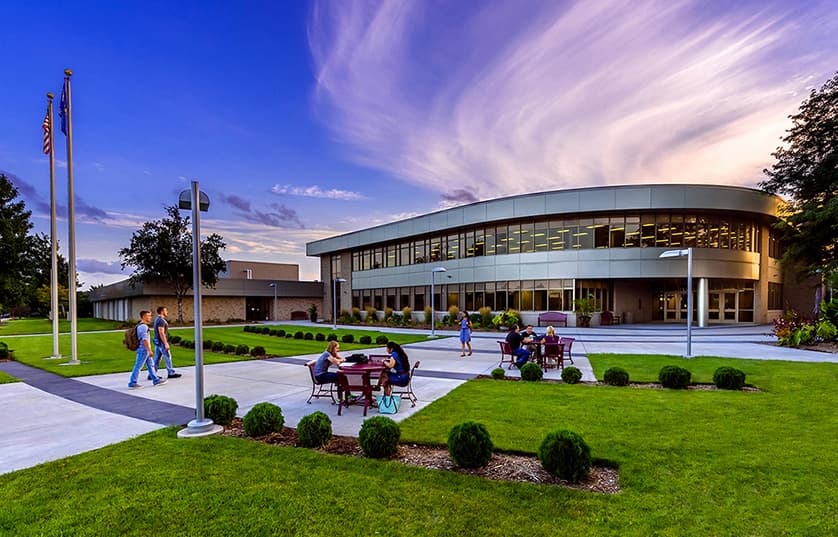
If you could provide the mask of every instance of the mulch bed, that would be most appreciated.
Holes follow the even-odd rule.
[[[709,391],[721,390],[715,384],[705,383],[695,383],[687,386],[686,390]],[[648,383],[630,382],[627,387],[631,388],[646,389],[669,389],[664,387],[659,383]],[[604,382],[598,381],[594,382],[588,381],[582,381],[577,384],[591,386],[610,386]],[[738,391],[757,392],[762,391],[758,388],[750,385],[746,385]],[[538,382],[552,383],[565,383],[559,379],[543,379]],[[522,381],[522,379],[515,377],[504,377],[501,381],[514,381],[512,382]],[[481,379],[494,379],[489,375],[477,375]]]
[[[452,471],[496,480],[554,485],[580,490],[610,494],[620,492],[618,469],[602,466],[592,466],[589,478],[585,482],[573,483],[563,480],[545,471],[537,457],[517,454],[494,453],[487,466],[476,469],[460,468],[454,464],[445,448],[413,444],[400,444],[397,453],[390,459],[408,465],[430,469]],[[344,436],[334,436],[328,443],[318,450],[326,453],[360,457],[364,456],[357,438]],[[289,447],[295,447],[297,443],[296,429],[284,427],[282,431],[253,439],[264,443]],[[241,418],[236,418],[230,426],[226,426],[222,434],[234,437],[249,438],[244,431]]]

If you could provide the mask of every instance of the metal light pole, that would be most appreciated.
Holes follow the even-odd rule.
[[[431,325],[432,323],[431,337],[435,337],[435,274],[439,272],[448,272],[444,267],[436,267],[431,270],[432,275],[431,290]]]
[[[203,354],[201,295],[200,226],[200,211],[206,212],[209,207],[209,197],[200,191],[198,181],[192,180],[191,185],[191,200],[188,191],[182,191],[179,197],[179,208],[192,210],[193,283],[194,323],[195,357],[196,413],[196,418],[187,424],[187,428],[178,432],[177,436],[181,438],[198,437],[220,433],[224,429],[219,425],[214,424],[213,420],[204,417]]]
[[[273,320],[277,322],[277,283],[275,282],[270,284],[269,283],[269,287],[272,287],[274,291],[273,314]]]
[[[687,256],[687,332],[686,351],[685,358],[692,358],[691,345],[692,319],[693,309],[692,275],[693,257],[693,248],[688,248],[679,250],[669,250],[660,254],[658,258],[682,257]]]
[[[337,304],[336,289],[337,283],[343,283],[347,280],[343,278],[333,278],[333,291],[332,295],[333,301],[333,330],[336,330],[337,326],[336,322],[337,318]]]

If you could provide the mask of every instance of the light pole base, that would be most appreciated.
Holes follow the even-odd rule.
[[[58,364],[60,366],[75,366],[83,364],[80,360],[76,359],[74,360],[72,359],[67,362]]]
[[[179,438],[192,438],[208,436],[218,434],[223,431],[223,427],[214,423],[211,419],[206,419],[202,420],[193,420],[188,423],[186,428],[178,431],[177,436]]]
[[[55,355],[53,355],[48,357],[42,358],[45,360],[56,360],[65,358],[65,357],[59,354]]]

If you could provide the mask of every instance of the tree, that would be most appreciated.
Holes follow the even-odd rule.
[[[763,170],[768,179],[760,183],[761,189],[774,194],[782,194],[789,198],[788,206],[777,226],[785,249],[783,256],[783,262],[799,269],[801,275],[832,274],[838,269],[838,172],[838,73],[819,90],[813,90],[801,105],[798,114],[791,116],[792,126],[782,140],[786,145],[777,149],[772,155],[777,159],[770,170]]]
[[[26,251],[29,244],[29,232],[33,226],[30,221],[31,211],[26,211],[24,201],[14,201],[18,196],[18,192],[6,175],[0,174],[0,302],[7,307],[18,306],[25,302],[25,288],[21,284],[21,280],[26,268]]]
[[[183,322],[183,298],[193,287],[192,238],[189,217],[181,217],[177,206],[166,207],[168,217],[160,220],[144,223],[141,229],[132,235],[130,246],[119,251],[123,269],[127,266],[133,267],[134,271],[129,278],[132,285],[139,283],[162,283],[167,286],[174,292],[177,302],[177,321]],[[203,285],[209,288],[214,287],[217,282],[218,276],[226,267],[225,263],[218,252],[226,247],[220,235],[213,233],[200,243],[201,261],[201,277]]]

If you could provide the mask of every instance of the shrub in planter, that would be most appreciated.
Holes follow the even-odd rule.
[[[238,407],[236,400],[230,397],[221,395],[214,394],[204,398],[204,412],[205,416],[214,422],[221,425],[229,425],[235,417],[236,411]]]
[[[678,389],[684,389],[689,385],[691,378],[691,374],[687,369],[672,365],[667,365],[662,368],[659,373],[659,381],[664,387]]]
[[[738,390],[744,386],[746,374],[740,370],[730,367],[724,366],[719,368],[714,372],[713,379],[716,386],[721,389]]]
[[[573,366],[568,366],[563,369],[561,375],[563,382],[570,384],[576,384],[580,382],[582,377],[581,371],[577,368]]]
[[[378,321],[377,312],[376,308],[370,306],[365,308],[366,316],[366,323],[374,323]]]
[[[367,345],[372,343],[372,339],[371,336],[367,335],[362,335],[364,336],[360,336],[359,341],[360,344],[364,344]]]
[[[220,352],[218,353],[224,352],[225,346],[223,342],[217,341],[219,342],[214,342],[212,346],[212,351],[215,352]]]
[[[492,378],[496,380],[500,380],[505,378],[505,372],[503,368],[498,367],[492,370],[491,373]]]
[[[353,343],[354,341],[354,335],[352,334],[345,334],[341,337],[341,341],[344,343]]]
[[[629,383],[629,373],[620,367],[613,367],[606,370],[603,378],[605,383],[614,386],[627,386]]]
[[[178,335],[176,335],[171,338],[170,338],[169,342],[172,344],[178,344],[182,339],[182,337]]]
[[[405,324],[409,325],[413,322],[412,315],[412,309],[409,307],[405,307],[402,309],[402,313],[403,319]]]
[[[556,432],[548,433],[539,447],[538,456],[544,469],[550,473],[568,481],[575,482],[585,479],[589,475],[591,463],[590,449],[579,434],[567,430],[561,430]]]
[[[231,344],[228,344],[224,346],[224,352],[228,354],[234,354],[236,351],[236,346],[235,346]]]
[[[305,334],[301,331],[298,331],[293,334],[293,338],[296,339],[303,339],[304,335]]]
[[[527,381],[538,381],[542,380],[543,376],[543,372],[541,368],[538,364],[532,362],[528,362],[521,367],[520,372],[522,380]]]
[[[211,350],[214,342],[211,340],[204,340],[203,343],[203,349],[206,350]]]
[[[816,325],[816,333],[817,337],[825,341],[831,341],[835,339],[838,334],[838,328],[831,322],[825,318],[818,321]]]
[[[306,332],[304,335],[304,340],[313,340],[314,338],[314,334],[309,332]]]
[[[491,457],[493,446],[489,433],[483,424],[471,421],[467,421],[452,428],[448,435],[448,451],[453,461],[459,466],[466,468],[478,468],[486,465]]]
[[[382,416],[375,416],[364,421],[359,432],[359,442],[363,451],[368,457],[377,458],[383,458],[388,457],[396,453],[400,434],[400,427],[396,422],[389,418]]]
[[[385,335],[379,335],[378,337],[377,335],[375,342],[380,345],[386,345],[389,341],[388,337]]]
[[[298,423],[297,428],[298,444],[302,447],[308,447],[313,448],[325,445],[332,438],[332,426],[330,418],[324,413],[319,410],[313,413],[305,416]]]
[[[324,341],[326,338],[324,334],[322,333],[316,333],[314,337],[316,341]]]
[[[253,356],[262,357],[266,355],[266,350],[261,346],[254,346],[252,350],[251,351],[251,355]]]
[[[261,330],[261,334],[263,334],[268,335],[270,332],[270,328],[268,327],[262,327]]]
[[[326,341],[337,341],[338,339],[338,338],[337,334],[333,333],[331,333],[326,337]]]
[[[280,407],[268,402],[263,402],[255,405],[245,416],[243,420],[244,429],[248,436],[255,437],[263,436],[270,433],[280,431],[284,424],[284,418]]]
[[[286,333],[284,329],[277,329],[276,334],[277,337],[285,337],[286,335]]]

